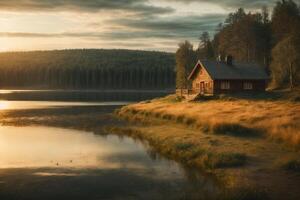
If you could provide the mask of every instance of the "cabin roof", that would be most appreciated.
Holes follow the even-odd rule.
[[[210,76],[213,80],[265,80],[269,79],[269,77],[263,67],[253,63],[234,63],[233,65],[229,65],[224,62],[212,61],[201,61],[199,60],[194,68],[188,78],[189,80],[193,79],[195,74],[197,73],[199,68],[202,66],[204,67]]]

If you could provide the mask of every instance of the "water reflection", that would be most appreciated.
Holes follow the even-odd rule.
[[[32,200],[49,199],[149,199],[215,199],[220,187],[212,177],[204,175],[196,170],[185,167],[173,161],[166,159],[145,143],[126,137],[119,137],[111,135],[103,136],[92,133],[101,134],[103,126],[110,125],[123,125],[124,122],[112,118],[110,114],[118,107],[114,102],[96,103],[84,103],[43,101],[1,101],[0,106],[0,123],[15,126],[0,126],[0,199],[28,199]],[[18,125],[27,127],[13,127]],[[117,103],[121,105],[126,102]]]
[[[39,186],[35,185],[35,191],[41,190],[43,199],[51,199],[51,195],[60,193],[66,195],[57,186],[60,184],[67,184],[62,186],[65,190],[70,186],[80,188],[80,194],[84,196],[74,196],[74,199],[86,198],[91,195],[107,195],[106,200],[117,194],[123,199],[131,199],[131,194],[137,195],[140,199],[144,199],[145,195],[149,197],[148,199],[166,199],[179,199],[176,197],[192,199],[210,198],[216,195],[218,188],[215,181],[209,177],[203,176],[198,171],[180,166],[179,164],[156,155],[153,151],[147,151],[142,143],[126,137],[120,138],[116,136],[99,136],[89,132],[79,131],[66,129],[45,127],[5,127],[0,127],[0,179],[4,181],[2,185],[7,187],[7,181],[17,185],[21,183],[28,186],[22,188],[25,193],[32,190],[29,186],[39,182]],[[66,196],[71,197],[77,193],[73,190]],[[28,193],[29,199],[35,199],[35,194]],[[55,181],[55,188],[48,187]],[[147,153],[152,152],[152,159]],[[6,174],[4,178],[1,175],[4,171]],[[103,190],[96,189],[96,186],[102,188]],[[59,176],[59,180],[54,178]],[[72,177],[77,179],[67,179]],[[22,177],[17,180],[16,177]],[[15,188],[19,191],[21,188]]]
[[[136,143],[129,138],[124,138],[121,140],[115,136],[108,136],[106,137],[96,136],[92,133],[65,129],[45,127],[0,127],[0,168],[44,167],[58,167],[103,168],[142,168],[150,163],[151,161],[146,155],[141,145]]]
[[[0,101],[0,110],[17,110],[34,109],[51,108],[58,107],[83,106],[120,106],[129,104],[131,102],[65,102],[45,101],[2,101],[4,100]]]
[[[4,110],[9,108],[10,104],[10,102],[6,101],[0,101],[0,110]]]
[[[45,167],[68,168],[86,168],[113,169],[129,169],[142,170],[146,168],[150,169],[158,174],[160,179],[177,176],[181,173],[180,169],[176,163],[161,158],[153,160],[151,157],[149,157],[142,144],[129,138],[124,137],[121,139],[116,136],[97,136],[88,132],[56,128],[44,127],[0,127],[0,168],[28,168]]]
[[[4,89],[0,89],[0,94],[8,94],[18,92],[24,92],[24,93],[28,92],[26,93],[31,92],[37,92],[46,91],[44,92],[56,91],[54,90],[14,90]]]
[[[174,92],[173,90],[161,91],[125,90],[0,90],[0,99],[4,100],[17,101],[73,101],[77,101],[83,102],[81,101],[97,102],[125,101],[125,102],[140,101],[165,96]]]

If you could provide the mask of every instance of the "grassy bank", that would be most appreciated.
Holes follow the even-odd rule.
[[[148,118],[175,122],[193,128],[200,130],[207,133],[231,135],[242,137],[267,137],[275,140],[279,140],[296,147],[300,145],[300,102],[284,101],[260,100],[237,100],[237,99],[201,101],[192,103],[190,102],[181,102],[173,96],[168,97],[147,102],[143,102],[124,107],[117,113],[122,117],[130,120],[149,121]]]
[[[234,144],[232,149],[227,147],[233,144],[229,141],[228,145],[224,145],[220,140],[200,134],[192,130],[188,130],[181,126],[164,126],[160,125],[146,126],[133,125],[135,126],[123,127],[106,127],[106,133],[122,136],[128,136],[143,142],[145,146],[149,146],[149,154],[153,157],[160,155],[169,159],[175,160],[187,167],[195,167],[202,170],[205,174],[208,172],[211,176],[216,178],[217,182],[221,185],[222,189],[217,195],[216,193],[217,199],[240,200],[246,199],[257,200],[263,199],[264,200],[269,199],[266,187],[261,187],[252,182],[242,173],[249,170],[247,167],[252,158],[248,157],[245,151],[239,151]]]
[[[245,99],[231,98],[208,100],[201,100],[197,102],[186,102],[173,96],[169,96],[164,98],[152,100],[126,106],[115,112],[121,118],[133,122],[130,126],[110,128],[106,131],[114,134],[130,136],[147,142],[154,149],[165,156],[191,166],[197,167],[213,173],[223,181],[227,188],[237,188],[241,187],[249,189],[251,195],[260,196],[259,188],[266,192],[272,199],[296,199],[300,198],[297,186],[300,184],[299,172],[300,120],[300,104],[296,101],[292,101],[268,99]]]
[[[106,130],[109,133],[113,133],[119,135],[124,135],[132,137],[138,139],[143,140],[148,142],[153,149],[161,154],[174,160],[177,160],[186,164],[190,166],[193,166],[207,170],[221,168],[242,166],[246,163],[247,157],[244,153],[222,152],[215,152],[211,151],[207,148],[198,145],[194,142],[186,140],[185,138],[181,139],[178,137],[173,137],[175,138],[160,136],[154,133],[146,134],[144,133],[148,130],[145,130],[134,128],[107,127]],[[155,133],[159,133],[158,131]]]

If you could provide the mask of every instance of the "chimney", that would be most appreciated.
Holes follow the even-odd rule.
[[[233,56],[229,55],[227,56],[226,57],[226,64],[232,66],[233,64]]]

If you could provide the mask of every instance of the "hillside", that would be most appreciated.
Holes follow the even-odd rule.
[[[174,55],[170,53],[127,50],[82,49],[76,50],[35,51],[31,52],[14,52],[0,53],[0,88],[23,87],[63,88],[84,88],[107,89],[165,89],[174,87],[174,68],[175,64]]]

